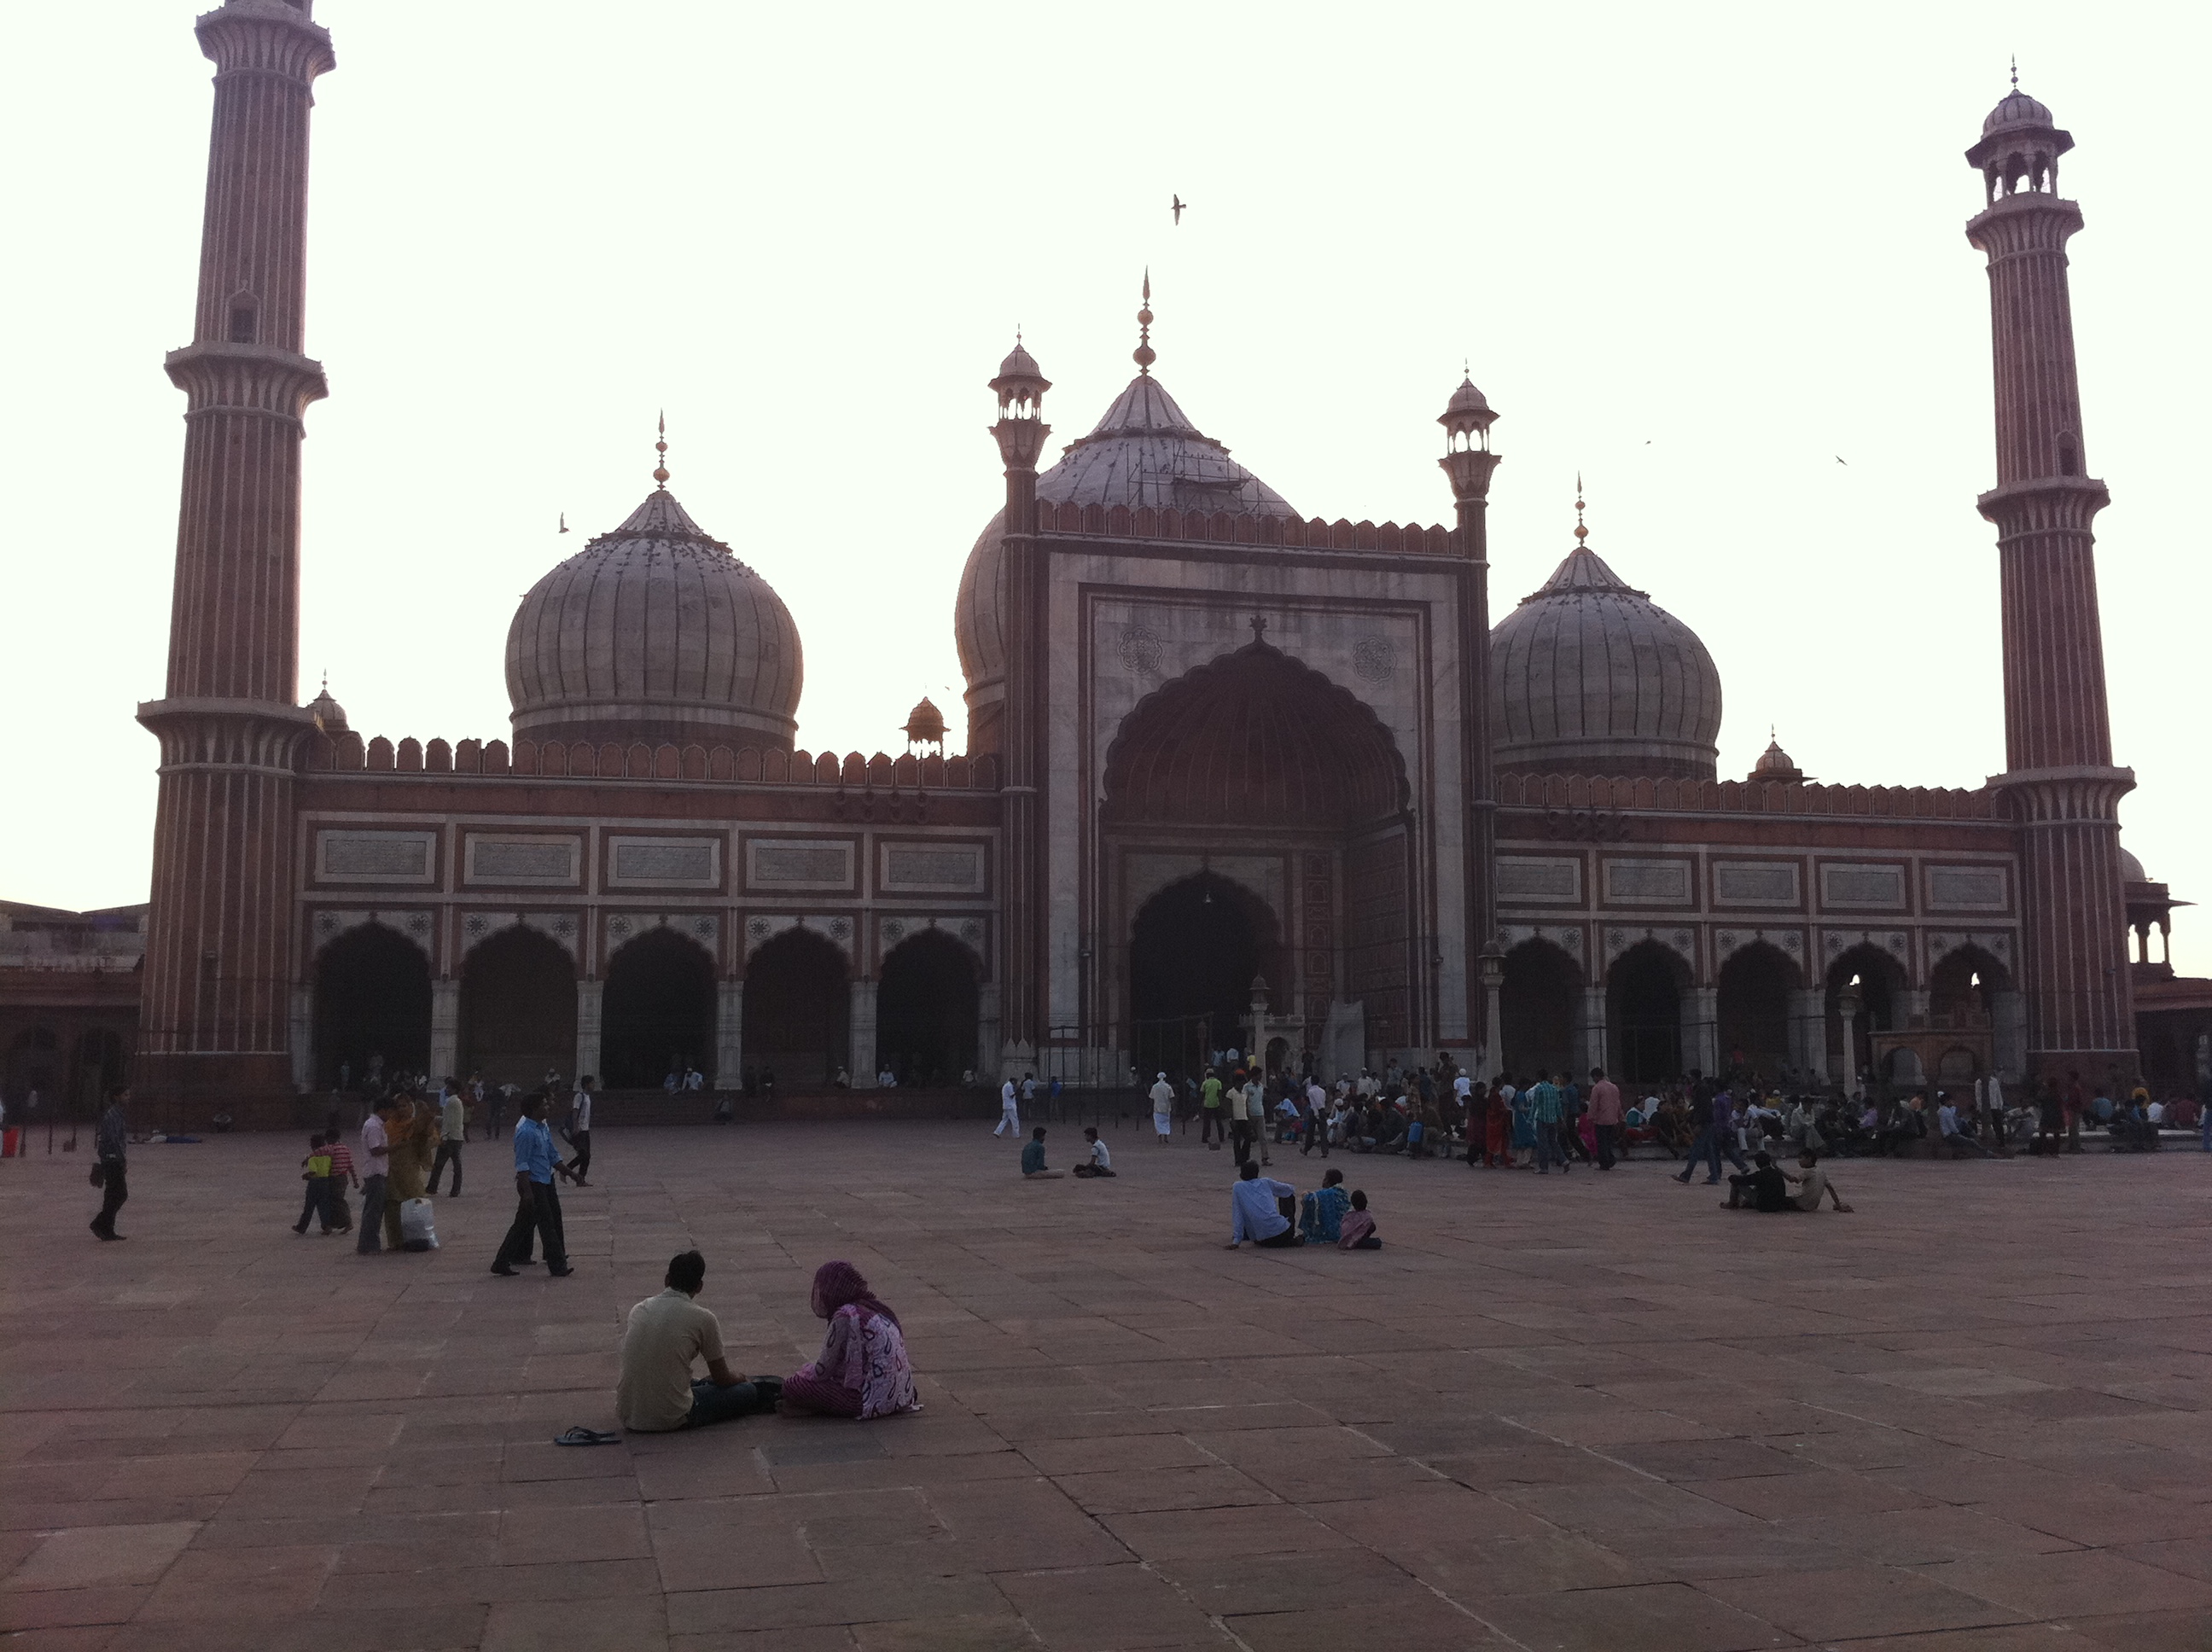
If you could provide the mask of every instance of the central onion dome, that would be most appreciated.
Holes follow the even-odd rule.
[[[1621,580],[1587,544],[1577,498],[1577,545],[1546,582],[1494,628],[1491,641],[1495,762],[1499,769],[1597,775],[1715,779],[1722,704],[1720,677],[1707,650],[1691,629]]]
[[[1149,280],[1139,315],[1144,336],[1134,355],[1140,369],[1088,434],[1068,445],[1060,460],[1037,476],[1036,495],[1041,501],[1273,515],[1291,519],[1297,514],[1279,494],[1231,458],[1226,446],[1200,430],[1151,372]],[[1003,510],[985,527],[966,561],[956,602],[955,630],[970,712],[970,750],[994,750],[1005,677]],[[1017,353],[1033,375],[1036,364],[1018,348]],[[1011,355],[1000,375],[1006,376],[1017,364]]]
[[[789,611],[769,584],[698,525],[665,489],[665,466],[654,472],[659,485],[616,531],[596,538],[542,578],[523,599],[507,634],[506,668],[514,735],[530,739],[790,748],[793,743],[803,673],[800,641]]]

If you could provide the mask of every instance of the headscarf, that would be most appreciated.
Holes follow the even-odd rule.
[[[894,1311],[872,1295],[864,1277],[847,1260],[833,1260],[822,1265],[813,1280],[811,1300],[812,1309],[819,1318],[830,1319],[845,1305],[856,1307],[863,1321],[879,1314],[896,1327],[901,1323]]]

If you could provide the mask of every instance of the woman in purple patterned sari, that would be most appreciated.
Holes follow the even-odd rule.
[[[866,1419],[921,1409],[900,1323],[895,1313],[872,1294],[864,1278],[847,1261],[824,1263],[815,1276],[811,1295],[812,1311],[829,1323],[823,1353],[783,1382],[780,1411]]]

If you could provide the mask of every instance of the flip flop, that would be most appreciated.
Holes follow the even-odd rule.
[[[598,1431],[579,1425],[556,1437],[552,1442],[558,1446],[569,1447],[598,1446],[621,1442],[622,1435],[616,1433]]]

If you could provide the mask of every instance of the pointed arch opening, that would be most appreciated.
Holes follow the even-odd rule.
[[[325,946],[317,960],[314,995],[316,1083],[324,1087],[361,1086],[370,1083],[372,1074],[424,1073],[429,1059],[432,987],[428,958],[419,946],[385,924],[370,923],[338,936]]]
[[[850,1001],[848,968],[844,954],[828,938],[809,929],[794,926],[763,943],[747,963],[743,1000],[742,1036],[747,1089],[769,1074],[786,1087],[805,1087],[823,1084],[848,1060]]]
[[[1578,1000],[1584,983],[1582,968],[1565,950],[1546,940],[1524,940],[1507,953],[1499,996],[1503,1072],[1517,1085],[1526,1085],[1538,1074],[1572,1070]]]
[[[1790,995],[1802,983],[1802,973],[1796,963],[1778,946],[1759,940],[1740,949],[1723,961],[1717,986],[1717,1042],[1723,1073],[1773,1082],[1791,1062]]]
[[[464,963],[459,993],[459,1063],[463,1075],[479,1072],[492,1086],[511,1082],[526,1089],[535,1085],[547,1071],[569,1072],[576,1054],[576,971],[568,951],[540,931],[518,925],[493,934],[471,950]]]
[[[1902,1000],[1908,981],[1903,964],[1887,951],[1863,942],[1840,954],[1828,968],[1826,981],[1826,1014],[1831,1072],[1849,1089],[1875,1076],[1873,1035],[1902,1027]],[[1847,989],[1856,988],[1859,1012],[1848,1024],[1843,1012],[1848,1002]]]
[[[702,946],[676,930],[664,926],[646,931],[622,946],[610,959],[602,998],[601,1084],[608,1089],[659,1087],[672,1068],[680,1073],[686,1066],[712,1066],[714,1053],[715,980],[714,959]]]
[[[1607,979],[1607,1017],[1614,1050],[1613,1066],[1620,1077],[1637,1084],[1665,1082],[1684,1075],[1683,993],[1690,983],[1688,966],[1680,955],[1655,939],[1645,939],[1627,949],[1611,964]]]
[[[979,985],[975,955],[957,940],[938,929],[923,929],[900,941],[882,960],[877,990],[877,1063],[905,1086],[957,1084],[964,1072],[977,1066]]]
[[[1280,925],[1263,898],[1231,879],[1206,872],[1169,885],[1149,899],[1136,916],[1130,953],[1130,993],[1137,1033],[1135,1060],[1139,1066],[1187,1068],[1196,1048],[1206,1051],[1244,1046],[1254,981],[1267,978],[1272,993],[1284,979]]]

